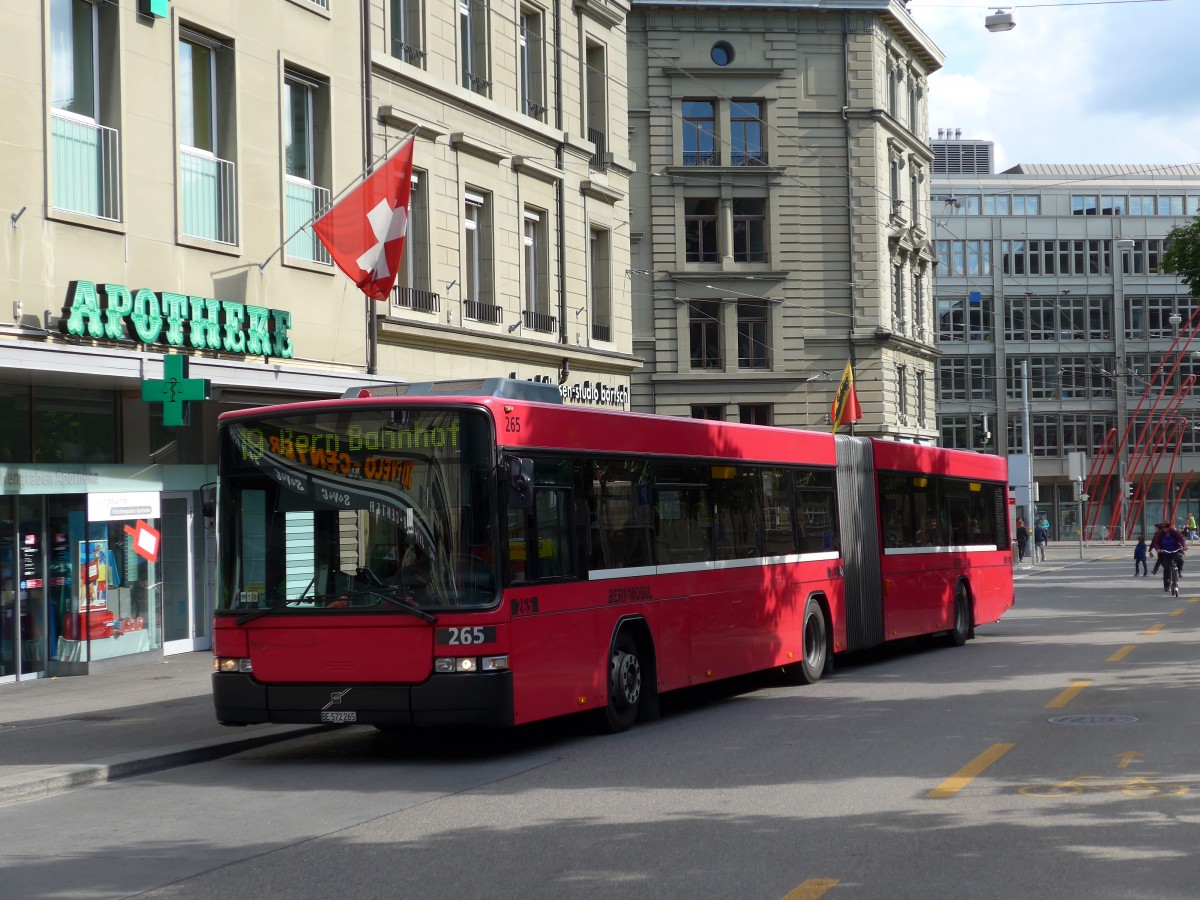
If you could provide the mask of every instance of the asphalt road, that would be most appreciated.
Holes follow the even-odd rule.
[[[1194,898],[1200,895],[1195,826],[1200,820],[1199,699],[1200,596],[1166,597],[1155,579],[1132,579],[1124,559],[1037,573],[1018,582],[1018,605],[999,623],[979,628],[977,639],[959,650],[912,643],[840,661],[834,677],[804,689],[764,676],[670,697],[661,720],[617,736],[596,737],[575,721],[504,732],[422,733],[398,740],[361,727],[321,733],[210,762],[0,807],[0,898],[20,898],[397,898],[819,898]]]

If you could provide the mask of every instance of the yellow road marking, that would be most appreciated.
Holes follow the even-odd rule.
[[[1165,627],[1165,623],[1160,623],[1152,626],[1142,633],[1148,635],[1156,634],[1157,632],[1161,630]]]
[[[808,879],[788,893],[782,900],[816,900],[821,897],[828,891],[839,883],[839,879]]]
[[[1129,644],[1131,645],[1126,645],[1115,652],[1105,661],[1109,662],[1120,662],[1131,652],[1135,649],[1136,645]]]
[[[1046,709],[1058,709],[1063,708],[1067,705],[1086,687],[1091,684],[1090,680],[1079,680],[1072,682],[1071,686],[1060,693],[1056,698],[1046,705]]]
[[[936,788],[930,791],[925,795],[927,799],[943,799],[952,797],[993,764],[1016,745],[1011,743],[1004,743],[993,745],[949,778],[944,781]]]
[[[1172,617],[1177,617],[1183,614],[1186,608],[1180,608],[1173,611],[1169,614]]]
[[[1119,759],[1118,768],[1125,768],[1134,760],[1142,758],[1141,752],[1129,751],[1120,755]]]
[[[1195,604],[1200,602],[1200,596],[1194,596],[1187,601],[1191,604]]]

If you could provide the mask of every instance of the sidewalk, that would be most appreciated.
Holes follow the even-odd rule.
[[[153,662],[81,677],[38,679],[0,685],[0,803],[32,798],[92,783],[212,759],[320,729],[312,726],[257,725],[240,728],[220,726],[215,719],[211,696],[212,652],[202,651],[170,656]]]
[[[1092,542],[1083,545],[1081,558],[1079,542],[1059,541],[1048,544],[1044,561],[1034,562],[1028,553],[1023,562],[1014,564],[1014,578],[1019,579],[1051,571],[1059,571],[1074,566],[1102,560],[1128,560],[1132,572],[1133,562],[1133,544],[1123,546],[1118,542]]]

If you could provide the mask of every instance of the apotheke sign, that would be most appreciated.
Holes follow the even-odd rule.
[[[290,312],[239,303],[141,288],[133,291],[122,285],[106,283],[99,287],[91,281],[77,280],[70,283],[59,327],[63,334],[85,338],[116,340],[132,339],[144,344],[158,343],[173,347],[288,359],[293,357],[293,347],[288,333],[292,322]]]

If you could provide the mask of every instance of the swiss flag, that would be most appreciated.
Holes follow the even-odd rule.
[[[349,194],[335,205],[313,225],[314,232],[330,253],[333,260],[369,298],[386,301],[396,280],[408,225],[414,140],[409,138],[392,157]]]

